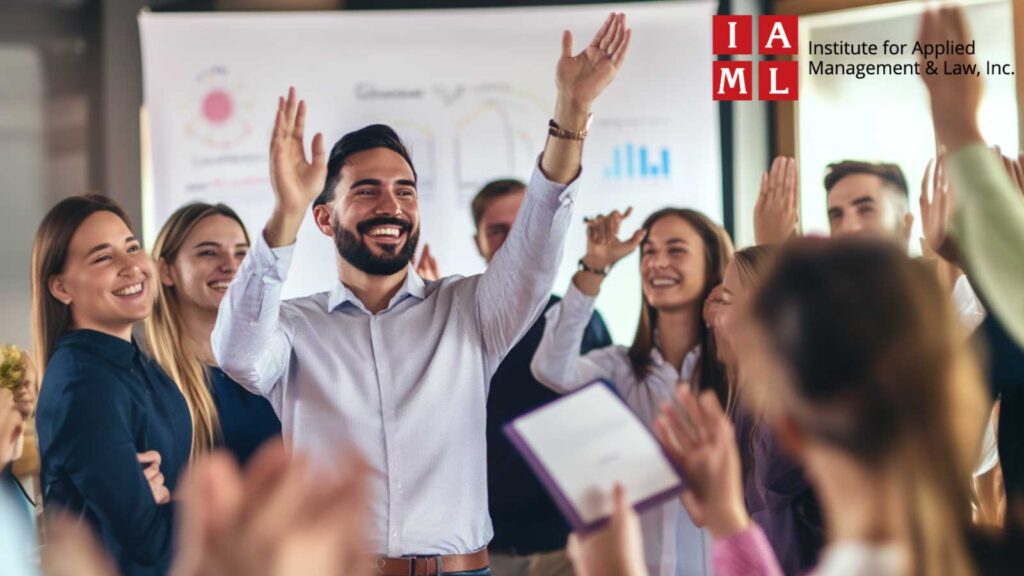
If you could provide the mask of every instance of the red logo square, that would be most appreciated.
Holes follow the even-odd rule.
[[[798,62],[794,60],[787,61],[760,61],[758,68],[758,96],[760,100],[797,100],[799,76]]]
[[[713,66],[713,100],[753,100],[753,67],[751,61],[714,61]]]
[[[739,54],[748,55],[753,54],[753,40],[752,15],[714,15],[713,20],[713,54],[735,55]]]
[[[798,55],[798,17],[794,15],[771,15],[758,17],[758,46],[759,54],[766,55]]]

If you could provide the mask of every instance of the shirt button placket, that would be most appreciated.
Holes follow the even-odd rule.
[[[400,474],[396,457],[397,445],[394,438],[393,426],[396,421],[395,407],[391,393],[390,373],[386,361],[387,348],[381,333],[382,329],[382,317],[375,313],[370,320],[370,333],[374,363],[381,401],[382,425],[384,440],[385,459],[387,464],[388,504],[388,550],[390,555],[399,555],[402,546],[400,538],[401,522],[399,516],[401,508],[401,485],[398,479]]]

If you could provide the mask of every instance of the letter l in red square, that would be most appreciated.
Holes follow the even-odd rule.
[[[760,100],[797,100],[799,76],[798,62],[794,60],[787,61],[760,61],[758,68],[758,96]]]

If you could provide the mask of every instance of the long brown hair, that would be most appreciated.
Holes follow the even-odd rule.
[[[179,294],[174,286],[167,286],[160,282],[152,316],[146,321],[146,334],[150,349],[154,357],[180,388],[191,413],[193,426],[193,437],[192,453],[193,457],[208,451],[212,448],[219,433],[219,419],[207,378],[207,370],[194,350],[190,349],[185,332]],[[239,224],[248,243],[249,238],[245,227],[238,215],[229,207],[223,204],[190,203],[180,208],[172,214],[160,231],[152,249],[153,259],[171,266],[177,257],[187,237],[199,222],[210,216],[218,215],[230,218]]]
[[[52,295],[49,288],[49,281],[53,276],[61,274],[65,268],[72,239],[83,222],[94,213],[105,211],[115,214],[131,229],[130,220],[124,210],[112,199],[98,194],[87,194],[67,198],[59,202],[45,215],[38,228],[34,239],[31,258],[32,327],[34,356],[38,363],[40,376],[44,372],[58,339],[71,329],[72,319],[70,308]]]
[[[721,283],[724,272],[732,253],[732,244],[726,232],[698,210],[668,207],[654,212],[644,222],[642,227],[648,234],[656,222],[666,217],[677,217],[691,225],[701,238],[704,246],[705,280],[701,295],[701,304],[715,287]],[[730,395],[722,364],[718,361],[716,347],[713,336],[702,321],[698,321],[701,351],[697,369],[696,385],[700,390],[713,389],[724,406]],[[649,372],[652,364],[651,353],[655,346],[655,333],[657,326],[657,311],[648,302],[646,296],[642,296],[643,300],[640,317],[634,339],[628,353],[635,379],[642,382]]]
[[[977,569],[970,557],[967,536],[971,529],[970,476],[986,415],[985,394],[974,359],[958,338],[951,308],[933,273],[892,246],[860,240],[802,239],[782,248],[777,262],[754,297],[752,312],[770,351],[782,361],[790,378],[772,395],[798,426],[818,441],[832,445],[872,469],[889,471],[898,479],[906,513],[903,525],[908,526],[913,575],[972,575]]]

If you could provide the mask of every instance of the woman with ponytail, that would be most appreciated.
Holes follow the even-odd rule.
[[[154,357],[179,386],[188,404],[193,420],[192,456],[206,452],[216,445],[224,444],[243,464],[267,439],[281,435],[280,423],[268,401],[243,389],[218,368],[212,353],[210,339],[220,303],[250,244],[248,235],[240,218],[232,209],[222,204],[192,203],[179,208],[162,227],[152,251],[159,273],[158,293],[152,316],[146,322],[147,339]]]
[[[748,383],[763,389],[763,422],[804,469],[823,506],[829,541],[813,574],[820,576],[844,574],[958,576],[980,573],[971,546],[970,474],[986,417],[986,394],[970,352],[960,343],[948,300],[930,272],[894,247],[858,241],[804,239],[787,246],[753,298],[740,335],[745,353],[739,369],[758,374]],[[761,529],[752,524],[744,505],[738,453],[731,424],[713,395],[681,393],[682,413],[666,405],[658,423],[660,438],[687,475],[689,488],[682,499],[692,516],[701,519],[715,538],[714,560],[717,574],[782,574]]]

